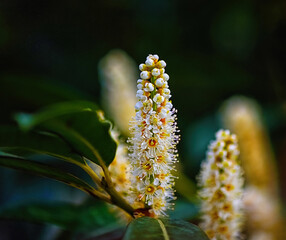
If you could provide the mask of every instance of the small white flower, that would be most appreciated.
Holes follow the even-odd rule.
[[[173,106],[171,102],[167,102],[166,105],[166,109],[171,110]]]
[[[139,69],[140,71],[144,71],[146,69],[146,65],[142,63],[142,64],[139,65]]]
[[[158,61],[159,60],[159,56],[155,54],[154,56],[153,54],[153,58],[157,60]]]
[[[159,114],[160,118],[164,119],[165,118],[167,117],[167,109],[161,109],[160,113]]]
[[[142,83],[144,81],[142,79],[138,79],[137,82],[137,84]]]
[[[162,104],[160,103],[164,102],[164,97],[159,94],[156,94],[153,99],[154,102],[158,104]]]
[[[151,73],[147,71],[143,71],[142,73],[141,71],[140,77],[143,79],[149,79],[151,77]]]
[[[150,58],[146,58],[148,59],[145,61],[146,66],[151,67],[154,65],[154,61]]]
[[[160,75],[161,74],[159,69],[158,68],[154,68],[152,71],[152,76],[156,77]]]
[[[170,90],[168,88],[164,88],[163,93],[163,94],[167,96],[170,95]]]
[[[149,92],[152,92],[154,89],[154,85],[151,83],[146,83],[145,85],[145,89],[143,89]]]
[[[157,64],[158,67],[161,68],[165,68],[166,66],[166,62],[164,60],[160,60]]]
[[[169,75],[165,73],[163,75],[163,79],[166,81],[170,80],[169,79]]]
[[[158,78],[155,82],[155,85],[158,87],[162,87],[164,83],[164,80],[162,78]]]
[[[141,84],[137,84],[137,89],[140,89],[138,90],[143,89],[143,85]]]

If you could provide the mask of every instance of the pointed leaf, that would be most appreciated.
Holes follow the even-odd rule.
[[[83,111],[98,111],[99,109],[96,104],[93,103],[88,101],[79,101],[81,100],[77,101],[62,102],[47,106],[40,111],[34,114],[20,113],[19,113],[15,115],[15,119],[23,130],[29,130],[36,126],[53,119],[72,113],[77,113]]]
[[[89,194],[93,195],[93,191],[94,189],[88,184],[84,181],[69,173],[47,165],[45,164],[39,163],[21,158],[10,157],[0,156],[0,165],[6,167],[24,171],[44,177],[50,178],[64,183],[73,187],[75,187]]]
[[[139,240],[137,239],[144,240],[183,240],[187,239],[192,240],[208,240],[207,235],[197,226],[182,220],[162,219],[156,219],[148,217],[143,217],[137,219],[130,223],[124,236],[123,240]]]
[[[100,116],[101,112],[95,104],[85,101],[73,101],[53,105],[35,114],[29,115],[17,114],[16,119],[21,127],[26,130],[35,127],[41,128],[54,133],[60,136],[76,150],[81,155],[100,165],[97,154],[98,152],[108,166],[113,160],[115,156],[116,148],[117,144],[111,136],[110,131],[111,126],[110,122],[105,120]]]

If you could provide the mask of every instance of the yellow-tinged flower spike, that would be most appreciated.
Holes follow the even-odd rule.
[[[240,144],[242,165],[244,169],[247,182],[247,189],[244,197],[248,239],[261,239],[266,235],[268,240],[285,239],[283,235],[283,222],[281,214],[281,207],[279,199],[277,173],[274,155],[272,151],[270,141],[262,120],[260,107],[254,100],[241,96],[231,97],[224,105],[223,110],[223,118],[225,125],[237,134]]]
[[[273,194],[277,194],[278,187],[277,180],[277,174],[274,157],[269,139],[261,117],[260,108],[258,104],[254,100],[244,97],[237,96],[230,99],[224,104],[223,111],[223,118],[225,126],[237,135],[240,143],[241,157],[242,166],[243,166],[247,183],[248,184],[261,188],[267,188]]]
[[[100,61],[99,66],[99,75],[102,85],[102,102],[110,117],[114,120],[115,124],[119,129],[123,133],[127,136],[129,135],[129,122],[134,115],[134,106],[136,102],[136,98],[134,93],[136,90],[136,84],[134,83],[134,79],[137,75],[137,68],[135,63],[124,51],[120,50],[112,50]]]
[[[174,164],[177,160],[177,152],[175,148],[179,140],[178,132],[176,124],[176,112],[170,100],[171,95],[168,84],[169,75],[165,73],[165,69],[166,65],[165,61],[159,59],[158,55],[149,55],[144,64],[138,65],[141,71],[140,78],[137,82],[137,86],[138,90],[136,96],[138,100],[135,105],[136,115],[130,123],[132,137],[128,140],[130,144],[130,151],[129,158],[131,163],[133,176],[134,176],[132,183],[134,195],[133,200],[142,202],[149,211],[150,216],[156,217],[166,215],[166,211],[173,206],[172,200],[177,199],[174,195],[174,177],[171,172],[174,170]]]
[[[242,198],[243,190],[242,192],[243,182],[242,171],[238,161],[239,150],[238,149],[237,139],[234,134],[230,134],[230,130],[219,130],[216,134],[216,140],[211,142],[208,149],[206,161],[202,163],[202,169],[199,178],[199,185],[201,188],[199,195],[202,200],[201,213],[202,211],[202,221],[201,226],[207,234],[211,240],[232,240],[240,238],[240,231],[242,220],[242,206],[243,208]]]

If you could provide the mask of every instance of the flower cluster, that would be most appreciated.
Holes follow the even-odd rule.
[[[240,157],[245,174],[246,182],[246,189],[244,194],[244,198],[246,225],[246,229],[249,240],[256,239],[286,239],[280,236],[284,226],[281,208],[281,204],[279,198],[277,171],[275,163],[275,159],[267,131],[263,123],[261,111],[260,107],[256,101],[242,96],[235,96],[226,101],[223,108],[223,116],[224,122],[227,128],[236,133],[240,143],[240,148],[241,152]]]
[[[137,92],[136,96],[138,100],[135,106],[136,115],[131,122],[131,132],[132,136],[129,140],[130,144],[130,152],[129,156],[132,168],[133,178],[132,186],[134,186],[133,192],[135,193],[134,200],[143,202],[151,215],[158,216],[166,215],[166,210],[172,207],[171,201],[175,199],[173,187],[175,177],[171,174],[174,169],[174,164],[177,160],[177,152],[175,147],[179,140],[178,132],[176,124],[176,112],[170,100],[171,95],[168,84],[169,75],[165,73],[166,63],[156,55],[149,55],[144,64],[139,65],[141,79],[137,80]]]
[[[236,96],[228,100],[225,104],[223,110],[223,117],[226,127],[228,128],[236,134],[240,142],[241,160],[244,170],[247,183],[262,188],[269,188],[272,194],[277,194],[278,187],[277,180],[277,173],[274,156],[268,136],[262,120],[261,113],[259,106],[254,100],[240,96]]]
[[[207,161],[202,164],[202,170],[199,179],[199,183],[202,188],[199,192],[199,194],[202,200],[202,222],[201,227],[204,229],[211,240],[232,240],[238,238],[240,229],[242,213],[242,187],[243,183],[241,166],[238,163],[238,157],[239,153],[236,136],[232,134],[227,130],[221,130],[216,133],[216,140],[209,145],[209,149],[207,153]]]
[[[100,61],[99,66],[99,79],[101,80],[102,88],[102,102],[107,111],[109,115],[114,121],[119,130],[123,133],[128,136],[129,134],[129,122],[134,115],[134,106],[136,102],[136,98],[134,92],[136,88],[136,84],[134,83],[134,79],[137,75],[137,68],[134,60],[129,57],[124,51],[120,50],[112,50]]]

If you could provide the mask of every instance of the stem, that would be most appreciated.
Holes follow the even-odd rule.
[[[106,195],[94,189],[92,190],[94,191],[89,192],[87,192],[91,195],[104,201],[111,204],[112,202],[112,201],[109,196]]]
[[[152,76],[151,78],[151,82],[154,86],[154,89],[151,93],[151,98],[153,102],[153,110],[156,111],[157,109],[157,105],[153,100],[154,97],[156,92],[155,77]]]
[[[115,187],[108,187],[106,188],[106,192],[108,192],[110,194],[112,203],[117,206],[124,210],[128,213],[134,218],[133,213],[134,212],[134,208],[123,198],[122,197],[114,188]]]
[[[103,187],[110,196],[113,204],[116,205],[127,212],[128,213],[133,217],[134,208],[118,193],[114,187],[114,185],[111,178],[107,167],[105,164],[105,163],[98,152],[94,149],[93,152],[94,154],[97,158],[103,170],[105,176],[100,183],[100,186]]]

